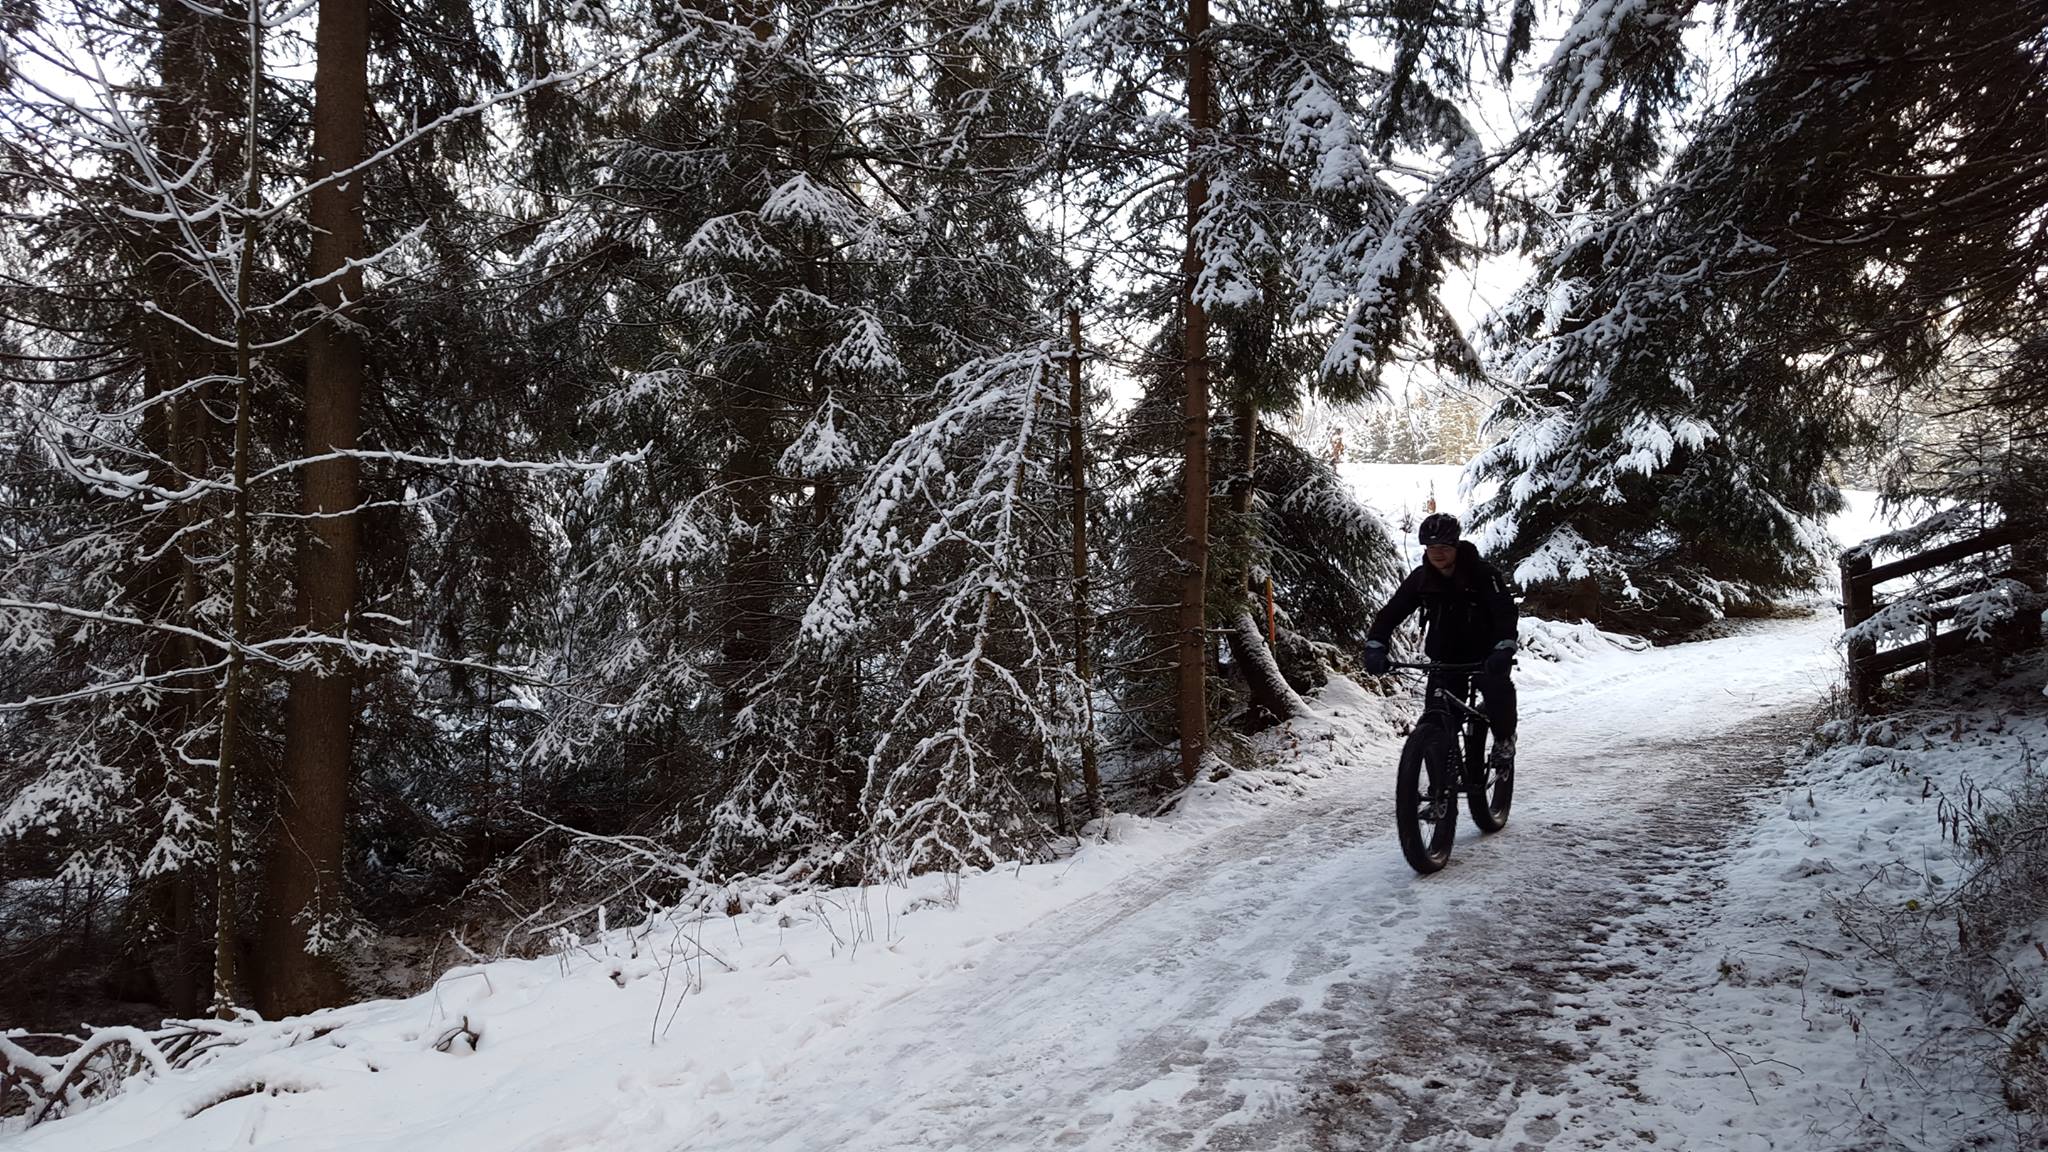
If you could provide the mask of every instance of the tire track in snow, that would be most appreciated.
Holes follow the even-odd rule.
[[[1658,990],[1630,970],[1683,943],[1691,906],[1712,900],[1712,866],[1758,785],[1776,775],[1794,725],[1762,722],[1764,700],[1795,696],[1814,665],[1802,629],[1644,655],[1640,677],[1585,686],[1573,701],[1547,691],[1525,722],[1523,792],[1507,832],[1481,841],[1466,831],[1446,872],[1418,880],[1401,859],[1391,829],[1391,766],[1338,778],[1355,792],[1333,805],[1327,793],[1210,837],[1168,863],[1012,934],[1001,950],[848,1027],[821,1034],[757,1092],[691,1124],[679,1146],[690,1149],[1082,1149],[1379,1148],[1406,1142],[1447,1149],[1630,1145],[1636,1136],[1601,1129],[1601,1101],[1630,1094],[1627,1049],[1653,1041]],[[1585,1009],[1586,988],[1612,979],[1630,985],[1631,1020],[1608,1020]],[[1726,661],[1727,699],[1702,700],[1694,659]]]
[[[1515,861],[1537,881],[1474,908],[1469,901],[1432,935],[1410,975],[1372,1006],[1384,1014],[1385,1042],[1326,1066],[1308,1109],[1315,1117],[1313,1146],[1322,1149],[1382,1148],[1408,1143],[1434,1148],[1654,1147],[1656,1133],[1611,1129],[1602,1122],[1607,1101],[1637,1096],[1629,1053],[1655,1043],[1667,1005],[1646,970],[1663,954],[1708,946],[1690,936],[1719,888],[1713,872],[1729,836],[1744,824],[1749,800],[1780,775],[1800,729],[1795,717],[1779,715],[1706,740],[1634,748],[1635,758],[1685,759],[1685,774],[1634,797],[1626,787],[1599,788],[1591,807],[1613,813],[1624,826],[1580,841],[1546,837],[1544,858]],[[1628,1019],[1613,1020],[1586,1008],[1587,988],[1617,980],[1628,986],[1616,1002],[1632,1009]],[[1606,1056],[1590,1078],[1582,1067],[1596,1054]]]
[[[1150,879],[1084,900],[1051,924],[1042,924],[964,978],[906,1001],[910,1014],[884,1024],[879,1037],[849,1037],[806,1058],[823,1076],[796,1075],[764,1104],[796,1114],[770,1129],[733,1134],[730,1143],[689,1141],[685,1147],[806,1148],[1012,1147],[1058,1138],[1090,1145],[1152,1127],[1166,1104],[1182,1110],[1219,1035],[1210,1025],[1258,1011],[1243,996],[1271,981],[1277,941],[1355,901],[1346,884],[1347,846],[1380,833],[1384,804],[1361,801],[1310,814],[1297,804],[1211,838]],[[866,1107],[817,1110],[808,1092],[821,1078],[831,1081],[830,1099],[868,1101]],[[1309,861],[1306,871],[1290,869],[1281,861]],[[1290,1077],[1307,1061],[1289,1062]]]

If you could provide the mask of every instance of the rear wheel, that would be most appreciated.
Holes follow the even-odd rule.
[[[1398,838],[1405,858],[1418,873],[1426,875],[1442,869],[1449,859],[1458,819],[1449,733],[1437,725],[1419,726],[1404,743],[1397,773],[1395,802]]]
[[[1486,726],[1475,722],[1468,726],[1465,736],[1464,779],[1468,808],[1473,821],[1483,833],[1497,832],[1506,825],[1512,800],[1513,784],[1512,769],[1505,773],[1495,773],[1488,757],[1488,735]]]

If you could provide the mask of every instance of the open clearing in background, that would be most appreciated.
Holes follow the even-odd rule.
[[[1412,563],[1420,563],[1420,550],[1414,539],[1413,528],[1434,502],[1435,510],[1447,511],[1465,520],[1472,502],[1461,493],[1463,466],[1402,464],[1347,460],[1337,465],[1337,471],[1363,501],[1380,514],[1402,543]],[[1864,490],[1843,490],[1847,507],[1829,521],[1829,529],[1843,549],[1898,526],[1879,512],[1877,493]],[[1832,579],[1834,569],[1830,564],[1826,574]]]

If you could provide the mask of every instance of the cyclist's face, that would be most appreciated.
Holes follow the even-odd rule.
[[[1439,571],[1447,575],[1453,571],[1457,557],[1457,546],[1453,544],[1432,544],[1425,547],[1425,555],[1428,562]]]

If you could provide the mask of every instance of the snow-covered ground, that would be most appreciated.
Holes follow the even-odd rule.
[[[623,1139],[669,1147],[765,1147],[775,1129],[795,1120],[901,1097],[900,1083],[786,1100],[805,1075],[821,1075],[820,1056],[900,1031],[905,1021],[938,1019],[963,1027],[981,1019],[982,970],[1047,955],[1120,919],[1112,910],[1168,893],[1176,876],[1276,810],[1316,806],[1391,747],[1390,704],[1340,680],[1319,704],[1326,717],[1270,734],[1271,771],[1237,773],[1197,786],[1167,819],[1117,817],[1108,837],[1057,863],[962,877],[925,876],[906,889],[876,888],[807,895],[739,916],[673,922],[665,917],[571,942],[555,956],[454,969],[423,997],[358,1005],[246,1030],[246,1039],[200,1068],[178,1072],[75,1117],[0,1138],[6,1149],[188,1149],[253,1146],[350,1149],[546,1150],[606,1146]],[[993,1043],[930,1049],[923,1067],[847,1063],[845,1073],[910,1082],[955,1071]],[[1116,1021],[1058,1008],[1049,1016],[1015,1015],[1015,1027],[1116,1027]],[[1122,999],[1115,971],[1089,973],[1077,960],[1065,979]]]
[[[1787,768],[1838,668],[1832,616],[1757,622],[1710,642],[1643,651],[1582,630],[1531,624],[1524,683],[1521,784],[1507,831],[1462,836],[1448,870],[1418,879],[1402,861],[1391,828],[1391,770],[1410,699],[1376,697],[1341,679],[1313,701],[1316,715],[1262,735],[1263,768],[1204,783],[1164,817],[1118,817],[1108,837],[1061,861],[911,885],[800,896],[734,917],[643,922],[566,941],[556,956],[452,970],[428,994],[243,1028],[243,1042],[71,1118],[0,1136],[5,1152],[246,1147],[385,1150],[1122,1148],[1755,1149],[1947,1148],[1955,1137],[2001,1134],[1996,1107],[1958,1052],[1973,1016],[1871,959],[1830,911],[1830,900],[1926,889],[1945,868],[1935,797],[1998,784],[1984,755],[1901,757],[1857,746]]]
[[[1398,464],[1356,460],[1347,460],[1337,465],[1337,471],[1352,487],[1355,492],[1389,520],[1396,520],[1404,514],[1417,518],[1428,510],[1425,504],[1434,499],[1437,510],[1463,515],[1472,503],[1460,491],[1464,469],[1461,465]]]
[[[2004,1100],[1990,1060],[1999,1046],[2039,1032],[2048,1003],[2048,956],[2036,943],[2047,923],[1992,946],[1982,973],[1958,973],[1956,888],[1981,860],[1965,850],[1960,815],[1981,823],[2023,789],[2038,792],[2037,751],[2048,739],[2048,701],[2009,685],[1999,696],[1953,699],[1954,708],[1901,714],[1799,764],[1778,783],[1747,796],[1754,820],[1728,851],[1715,851],[1707,888],[1692,886],[1687,868],[1652,879],[1648,907],[1613,922],[1606,948],[1655,954],[1658,962],[1601,974],[1585,988],[1571,1025],[1649,1017],[1664,1035],[1599,1045],[1585,1066],[1591,1077],[1622,1087],[1597,1104],[1589,1124],[1620,1132],[1678,1127],[1702,1134],[1695,1146],[1731,1148],[1922,1149],[2035,1147]],[[2003,1035],[1981,1023],[1976,1010],[2010,987],[2012,1002]],[[1967,998],[1959,990],[1989,982]]]
[[[451,971],[431,994],[256,1027],[242,1046],[80,1115],[9,1137],[9,1150],[238,1148],[547,1150],[631,1145],[681,1149],[1497,1147],[1848,1148],[1865,1112],[1899,1132],[1939,1108],[1878,1055],[1912,1052],[1943,1007],[1850,956],[1820,897],[1829,882],[1939,836],[1909,777],[1823,769],[1790,787],[1773,780],[1834,668],[1829,619],[1777,621],[1713,642],[1647,651],[1548,640],[1569,659],[1528,678],[1521,795],[1507,832],[1461,839],[1451,869],[1420,880],[1402,862],[1389,827],[1390,704],[1341,681],[1317,701],[1318,717],[1269,734],[1273,768],[1206,784],[1170,817],[1120,820],[1114,838],[1066,861],[914,886],[805,897],[729,919],[614,930],[544,958]]]

